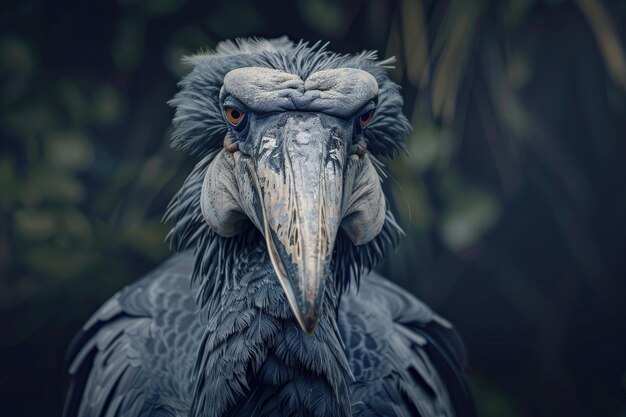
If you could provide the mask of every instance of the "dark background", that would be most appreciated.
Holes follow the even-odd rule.
[[[391,77],[403,86],[406,113],[415,128],[407,143],[409,153],[389,163],[391,175],[385,186],[407,235],[380,269],[455,323],[468,345],[468,374],[481,416],[626,416],[626,58],[626,3],[595,0],[503,0],[401,1],[357,0],[341,2],[318,0],[252,2],[179,0],[57,1],[20,0],[1,7],[0,24],[0,412],[4,416],[59,416],[67,381],[61,360],[70,338],[103,301],[170,255],[163,239],[169,227],[160,222],[164,208],[196,161],[168,149],[172,109],[166,105],[185,69],[179,62],[182,55],[213,48],[222,39],[245,35],[278,36],[331,41],[331,49],[345,53],[376,48],[382,57],[394,55],[399,59]]]

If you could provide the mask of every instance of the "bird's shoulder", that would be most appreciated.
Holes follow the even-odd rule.
[[[362,277],[359,288],[353,288],[343,295],[339,310],[339,324],[347,355],[354,378],[352,389],[353,410],[356,416],[474,416],[474,409],[463,373],[465,355],[462,342],[452,325],[434,312],[425,304],[401,288],[376,273]]]
[[[155,270],[136,282],[125,287],[100,307],[85,324],[71,343],[66,360],[72,379],[64,410],[64,416],[113,416],[120,415],[132,417],[158,412],[151,404],[150,396],[170,392],[172,399],[188,391],[186,387],[179,387],[169,381],[187,381],[194,363],[187,359],[197,346],[192,346],[196,338],[189,336],[201,332],[195,301],[192,294],[190,276],[193,261],[188,254],[174,256]],[[168,414],[176,415],[175,409],[185,406],[173,400],[169,406]],[[185,378],[175,379],[170,376],[181,372]]]

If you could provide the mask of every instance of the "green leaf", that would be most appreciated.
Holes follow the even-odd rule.
[[[327,0],[311,0],[305,1],[299,0],[298,5],[301,11],[301,17],[309,26],[329,36],[333,36],[342,33],[347,29],[344,26],[346,20],[343,12],[341,8],[337,3]]]
[[[143,57],[144,50],[145,24],[142,20],[135,18],[124,18],[118,25],[117,34],[116,38],[112,45],[112,57],[114,62],[117,67],[123,70],[130,70],[135,68],[139,63]]]
[[[72,131],[61,131],[52,133],[45,142],[45,155],[46,161],[50,166],[63,171],[78,171],[89,167],[93,162],[93,152],[92,145],[82,132],[76,130]]]
[[[457,184],[447,192],[447,206],[443,213],[440,229],[440,233],[445,246],[454,251],[462,251],[472,246],[490,229],[497,223],[500,215],[500,205],[497,199],[487,192],[475,187]]]
[[[410,157],[411,168],[418,173],[422,173],[436,165],[442,164],[447,166],[449,162],[449,157],[453,149],[453,139],[451,134],[445,129],[440,129],[428,124],[422,124],[416,126],[407,141],[407,146]]]
[[[104,84],[99,86],[94,95],[92,108],[93,120],[100,125],[109,125],[118,120],[121,112],[121,101],[119,92],[116,89],[109,85]]]
[[[58,231],[58,225],[53,212],[49,211],[29,209],[24,209],[14,212],[14,218],[15,232],[19,238],[30,240],[44,240],[53,236]]]

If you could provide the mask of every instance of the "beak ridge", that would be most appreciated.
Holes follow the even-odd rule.
[[[292,310],[303,331],[309,335],[313,334],[320,316],[335,238],[340,225],[343,184],[343,161],[346,151],[344,142],[333,136],[330,130],[323,127],[318,117],[310,116],[303,118],[288,118],[283,131],[283,139],[279,146],[263,148],[263,143],[276,144],[276,140],[261,140],[261,155],[257,166],[264,221],[263,232],[272,264]]]

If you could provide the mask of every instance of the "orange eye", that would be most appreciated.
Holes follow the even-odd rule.
[[[371,110],[367,112],[362,114],[359,118],[359,122],[361,127],[364,128],[370,124],[373,118],[374,112],[374,110]]]
[[[243,119],[245,115],[245,113],[237,109],[232,107],[228,107],[225,111],[225,115],[228,122],[235,126],[239,124]]]

